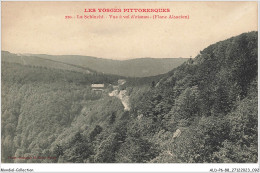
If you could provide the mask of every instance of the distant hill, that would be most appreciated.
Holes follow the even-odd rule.
[[[46,59],[36,56],[31,55],[29,56],[21,54],[14,54],[7,51],[2,51],[1,61],[5,62],[18,63],[24,65],[36,66],[49,68],[60,69],[64,70],[75,71],[84,73],[88,74],[93,72],[93,71],[85,67],[78,66],[73,64],[63,63],[65,62],[60,62],[53,60]]]
[[[143,77],[154,76],[160,74],[166,73],[174,68],[179,66],[184,62],[188,60],[187,58],[164,58],[160,59],[152,58],[143,58],[127,60],[115,60],[99,58],[89,56],[69,55],[56,55],[34,54],[27,54],[27,56],[38,57],[42,58],[61,62],[71,64],[88,68],[98,72],[123,76],[132,77]]]

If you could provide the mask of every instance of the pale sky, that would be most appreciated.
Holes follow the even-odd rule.
[[[52,54],[53,55],[83,55],[114,59],[126,59],[147,57],[162,58],[194,57],[202,50],[211,44],[240,34],[246,32],[258,30],[257,6],[257,2],[169,2],[12,2],[2,2],[2,49],[14,53]],[[153,16],[157,13],[108,13],[88,13],[84,12],[85,8],[118,8],[122,9],[127,8],[140,8],[144,9],[165,8],[169,8],[170,12],[156,14],[166,16],[173,15],[189,15],[189,19],[109,19],[109,15],[131,15],[148,15]],[[65,16],[90,15],[104,15],[105,19],[65,19]]]

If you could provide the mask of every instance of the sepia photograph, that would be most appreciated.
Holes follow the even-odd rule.
[[[162,163],[171,165],[178,164],[236,164],[238,166],[221,170],[216,167],[205,170],[209,172],[259,172],[258,159],[258,1],[252,1],[128,1],[100,1],[1,1],[1,163],[10,165],[1,167],[1,172],[38,172],[28,165],[61,165],[65,164],[74,166],[78,165],[109,164],[114,163],[115,167],[120,164],[140,164],[156,166]],[[241,163],[256,165],[253,167],[241,166]],[[17,163],[24,167],[13,168]]]

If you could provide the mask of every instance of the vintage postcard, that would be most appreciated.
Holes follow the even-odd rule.
[[[106,1],[102,2],[94,1],[1,1],[1,164],[1,172],[89,172],[123,171],[204,172],[259,172],[258,157],[258,1],[142,1]]]

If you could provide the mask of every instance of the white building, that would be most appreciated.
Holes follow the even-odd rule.
[[[103,91],[104,89],[104,84],[91,84],[91,87],[93,91]]]

